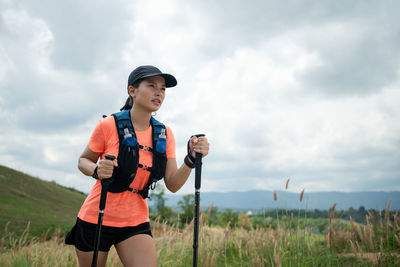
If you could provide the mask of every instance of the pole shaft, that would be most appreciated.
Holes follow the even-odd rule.
[[[98,223],[97,223],[95,239],[93,256],[92,261],[91,267],[96,267],[97,265],[97,260],[99,247],[101,232],[102,224],[104,213],[105,206],[109,182],[105,179],[101,181],[102,186],[101,191],[101,193],[99,207]]]
[[[195,193],[195,203],[194,222],[194,237],[193,250],[194,248],[193,255],[193,266],[196,267],[197,267],[198,249],[198,244],[199,226],[199,211],[200,197],[200,193],[201,192],[197,191]]]
[[[110,179],[105,179],[101,180],[101,191],[99,207],[98,223],[97,223],[95,239],[93,256],[92,261],[91,267],[96,267],[97,265],[97,260],[99,247],[101,232],[102,224],[104,213],[105,208],[108,189],[108,187],[110,183]],[[104,154],[105,159],[113,161],[116,157],[112,155]]]
[[[102,224],[103,217],[103,213],[99,213],[98,221],[96,229],[96,233],[95,237],[96,237],[94,246],[94,250],[93,255],[92,262],[91,266],[93,267],[97,266],[97,262],[98,254],[100,239]]]
[[[199,215],[200,197],[201,177],[202,155],[203,154],[197,153],[196,152],[195,167],[195,193],[194,214],[194,230],[193,251],[193,267],[197,267],[198,255],[198,247],[199,225]]]

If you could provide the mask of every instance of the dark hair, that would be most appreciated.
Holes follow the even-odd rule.
[[[133,84],[131,84],[133,87],[138,88],[140,84],[144,79],[143,77],[142,79],[140,79],[136,80]]]
[[[133,104],[133,98],[129,95],[126,101],[124,106],[120,109],[121,111],[124,110],[128,110],[132,108]],[[134,88],[138,88],[140,84],[143,80],[144,79],[140,79],[136,80],[133,84],[131,84]]]

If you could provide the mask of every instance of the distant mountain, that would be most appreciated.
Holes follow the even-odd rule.
[[[277,191],[277,201],[274,201],[273,191],[262,191],[256,190],[244,192],[229,192],[225,193],[213,192],[200,192],[201,206],[203,209],[207,207],[214,201],[214,206],[220,208],[227,208],[239,210],[246,210],[273,209],[277,208],[284,209],[313,209],[326,210],[331,208],[334,203],[336,203],[336,210],[346,210],[351,207],[357,210],[361,205],[366,209],[386,209],[389,201],[391,198],[391,204],[390,209],[395,210],[400,209],[400,191],[386,192],[353,192],[349,193],[341,192],[315,192],[309,193],[305,191],[302,202],[300,202],[300,193],[292,193],[285,191]],[[176,207],[179,200],[181,200],[183,195],[166,194],[166,206]]]
[[[85,194],[71,188],[67,188],[52,182],[42,180],[0,165],[0,237],[4,233],[6,224],[9,232],[21,233],[30,221],[30,234],[36,235],[59,228],[66,232],[75,222],[77,213],[86,196]],[[221,209],[228,208],[236,210],[249,210],[272,209],[278,208],[283,209],[311,209],[328,210],[335,202],[337,210],[346,210],[351,207],[358,209],[361,205],[366,209],[386,209],[388,203],[391,198],[391,210],[400,209],[400,192],[355,192],[351,193],[335,192],[322,192],[304,193],[303,202],[299,201],[300,194],[283,191],[277,191],[277,202],[273,198],[273,191],[249,191],[247,192],[230,192],[226,193],[212,192],[200,192],[201,206],[205,210],[214,200],[214,206]],[[180,194],[166,194],[166,206],[177,207],[178,202],[184,196]]]

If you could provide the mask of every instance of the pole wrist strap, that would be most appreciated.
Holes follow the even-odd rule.
[[[193,136],[188,140],[187,145],[187,156],[185,157],[189,157],[190,160],[194,165],[195,159],[191,154],[190,147],[190,140]]]
[[[96,179],[96,180],[99,179],[97,171],[98,170],[98,166],[96,166],[93,172],[92,177]]]
[[[184,159],[185,166],[186,164],[189,168],[193,169],[195,166],[194,162],[191,162],[191,160],[189,154],[187,154]]]

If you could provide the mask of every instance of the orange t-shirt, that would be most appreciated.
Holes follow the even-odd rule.
[[[145,222],[149,222],[149,218],[147,201],[138,194],[127,191],[119,193],[114,193],[108,192],[107,197],[103,220],[103,225],[116,227],[135,226]],[[109,116],[99,122],[92,134],[88,145],[91,150],[95,152],[101,153],[101,158],[104,158],[104,154],[118,156],[119,146],[119,140],[115,123],[113,116]],[[98,180],[87,197],[78,214],[79,218],[87,222],[97,224],[99,209],[99,205],[101,190],[101,182]],[[150,175],[149,171],[138,168],[137,173],[130,187],[139,190],[143,189],[147,183]],[[145,146],[152,147],[152,127],[150,126],[146,131],[135,131],[137,139],[139,144]],[[176,158],[175,153],[175,140],[171,129],[166,126],[167,144],[166,154],[167,158]],[[148,166],[152,166],[152,152],[139,149],[139,163]]]

